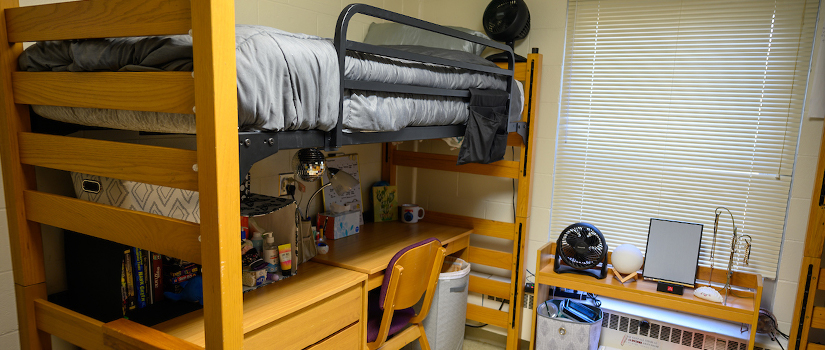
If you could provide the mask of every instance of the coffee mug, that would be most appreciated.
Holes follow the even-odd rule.
[[[425,214],[424,209],[419,206],[415,204],[403,204],[401,207],[401,221],[405,223],[417,223],[419,219],[423,218]]]

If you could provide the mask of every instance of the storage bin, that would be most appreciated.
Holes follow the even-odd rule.
[[[470,264],[461,259],[446,256],[429,312],[423,324],[431,350],[461,350],[463,345],[467,304]],[[421,350],[418,340],[406,345],[405,349]]]
[[[569,319],[560,317],[551,317],[548,308],[558,307],[558,304],[552,304],[555,300],[550,300],[537,306],[536,340],[535,350],[557,350],[561,349],[570,350],[594,350],[598,349],[602,320],[602,314],[600,309],[598,320],[592,323],[584,323]]]
[[[200,223],[199,202],[199,196],[198,192],[133,181],[122,180],[100,176],[74,172],[70,172],[76,198],[103,204],[170,217],[195,223]],[[249,193],[249,184],[250,178],[248,174],[240,186],[242,203],[254,200]]]
[[[198,192],[149,184],[139,182],[122,180],[100,176],[71,172],[76,198],[98,203],[170,217],[196,223],[200,222],[199,209],[199,197]]]

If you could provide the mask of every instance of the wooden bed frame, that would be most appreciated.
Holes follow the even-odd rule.
[[[18,8],[18,0],[1,0],[0,35],[10,44],[0,47],[2,102],[0,144],[21,344],[22,349],[50,348],[51,334],[84,348],[194,349],[199,346],[125,319],[103,323],[47,301],[41,223],[203,264],[205,346],[209,349],[238,349],[243,347],[241,274],[241,257],[237,245],[240,201],[238,189],[239,148],[236,118],[226,118],[237,114],[236,71],[224,67],[235,67],[234,2],[226,0],[142,0],[93,0]],[[518,64],[513,75],[525,82],[526,96],[520,135],[511,133],[507,144],[520,147],[518,161],[501,161],[494,164],[455,166],[455,157],[404,152],[385,143],[383,178],[395,183],[395,166],[410,166],[519,179],[516,223],[505,223],[430,212],[427,219],[457,226],[474,227],[474,233],[513,240],[512,253],[472,247],[462,253],[469,262],[508,269],[512,272],[510,284],[471,278],[469,290],[512,300],[509,313],[468,304],[468,318],[508,329],[508,349],[517,349],[521,330],[524,249],[529,221],[530,195],[534,138],[530,137],[537,111],[542,61],[540,54],[530,54],[527,64]],[[106,37],[184,34],[191,32],[194,43],[194,64],[197,74],[194,79],[190,72],[118,73],[17,72],[17,58],[23,50],[21,42]],[[71,106],[189,113],[197,105],[197,151],[31,133],[28,104],[57,104]],[[35,166],[72,171],[199,191],[201,222],[197,224],[36,191]]]

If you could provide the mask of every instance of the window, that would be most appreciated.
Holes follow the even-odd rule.
[[[736,268],[775,278],[783,230],[811,54],[818,0],[675,1],[671,0],[623,1],[570,0],[551,216],[551,240],[568,225],[580,221],[592,223],[602,231],[610,247],[629,242],[644,251],[650,217],[705,224],[699,264],[709,265],[715,207],[723,206],[732,210],[740,233],[754,237],[749,266]],[[714,266],[726,268],[732,230],[728,214],[721,216]]]

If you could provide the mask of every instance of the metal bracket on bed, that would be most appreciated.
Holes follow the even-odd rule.
[[[278,137],[278,133],[248,132],[241,132],[238,134],[239,142],[239,158],[240,180],[242,184],[245,177],[255,163],[279,151]]]
[[[239,140],[239,159],[240,179],[242,183],[247,174],[255,163],[276,153],[281,150],[288,149],[312,148],[324,147],[325,132],[318,130],[298,130],[286,132],[239,132],[238,136]]]
[[[528,124],[525,122],[510,122],[508,125],[508,132],[515,132],[521,136],[524,145],[528,145]]]

